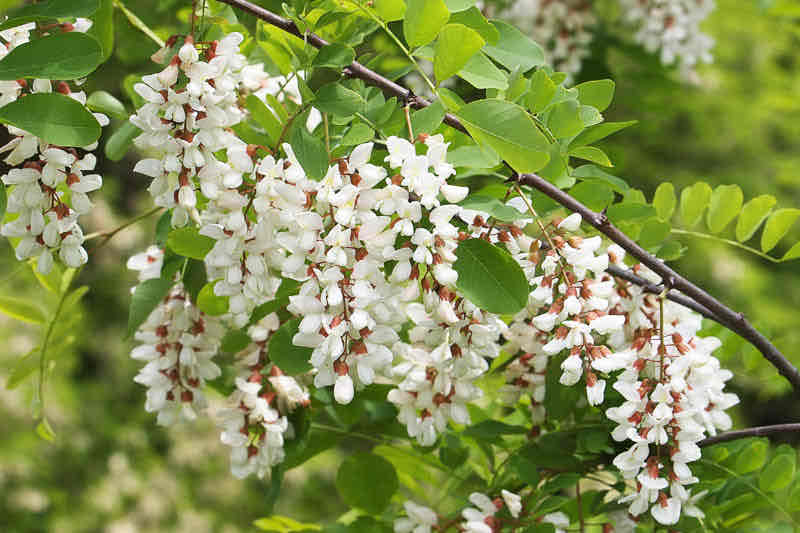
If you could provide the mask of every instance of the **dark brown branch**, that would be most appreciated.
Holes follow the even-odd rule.
[[[583,220],[597,229],[661,277],[667,287],[678,290],[707,310],[714,319],[755,346],[762,354],[796,389],[800,390],[800,371],[790,363],[772,343],[752,326],[741,313],[737,313],[717,300],[711,295],[676,272],[659,259],[649,253],[612,224],[604,214],[593,211],[546,180],[534,174],[523,174],[515,177],[519,183],[535,188],[568,209],[582,215]],[[431,103],[413,94],[407,89],[354,61],[343,70],[346,76],[360,79],[371,85],[378,87],[388,94],[396,96],[416,108],[426,107]],[[313,33],[302,33],[294,23],[246,0],[220,0],[305,40],[318,49],[328,42]],[[444,119],[447,124],[465,133],[465,128],[455,116],[447,114]]]
[[[698,444],[701,448],[712,445],[750,437],[759,437],[785,433],[800,432],[800,423],[787,423],[774,425],[754,427],[723,433],[701,440]]]

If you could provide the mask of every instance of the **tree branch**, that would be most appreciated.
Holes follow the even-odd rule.
[[[758,437],[784,433],[800,432],[800,423],[787,423],[774,425],[753,427],[724,433],[704,439],[698,442],[698,446],[703,447],[739,439],[751,437]]]
[[[790,363],[772,343],[752,326],[741,313],[737,313],[717,300],[711,295],[676,272],[656,257],[649,253],[612,224],[604,214],[595,212],[536,174],[523,174],[514,177],[518,183],[535,188],[568,209],[581,214],[584,221],[593,226],[661,277],[666,287],[677,289],[709,312],[705,314],[745,339],[758,349],[762,354],[796,389],[800,390],[800,371]],[[431,104],[425,99],[415,95],[409,90],[354,61],[343,70],[346,76],[359,79],[407,102],[414,108],[422,108]],[[305,40],[318,49],[329,43],[313,33],[304,33],[292,22],[246,0],[219,0],[224,3],[251,14],[268,23]],[[448,113],[443,122],[467,134],[465,128],[455,116]]]

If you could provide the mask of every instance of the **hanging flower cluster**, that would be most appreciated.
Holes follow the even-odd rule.
[[[253,343],[237,355],[234,388],[221,415],[222,441],[231,447],[231,469],[236,476],[265,475],[285,457],[284,442],[293,437],[293,411],[310,405],[305,383],[332,388],[336,403],[350,404],[358,390],[377,382],[395,384],[388,394],[410,438],[431,447],[450,422],[470,424],[468,405],[483,395],[476,381],[489,371],[489,361],[504,351],[511,355],[503,395],[509,406],[528,394],[533,425],[543,425],[546,369],[558,364],[562,386],[583,385],[588,405],[603,406],[608,385],[621,393],[626,403],[606,409],[607,418],[619,424],[612,437],[634,443],[613,462],[636,488],[624,498],[634,515],[649,510],[659,523],[673,524],[681,513],[699,513],[686,486],[696,481],[687,465],[699,457],[698,440],[731,424],[724,411],[736,402],[736,396],[722,391],[729,374],[711,354],[719,341],[698,337],[699,316],[616,279],[607,272],[610,263],[625,269],[623,249],[580,234],[581,216],[576,214],[536,227],[533,209],[521,195],[506,202],[517,214],[509,223],[458,205],[469,190],[447,182],[456,173],[447,158],[448,144],[441,135],[421,135],[412,141],[390,136],[379,150],[373,142],[356,146],[348,155],[332,160],[321,181],[310,180],[289,143],[280,146],[283,155],[241,141],[231,128],[247,117],[241,95],[273,86],[261,69],[250,70],[238,49],[242,37],[234,33],[200,51],[188,38],[161,72],[145,78],[135,89],[148,101],[131,120],[144,131],[135,143],[154,156],[137,163],[137,171],[153,178],[150,189],[157,205],[172,209],[172,226],[193,225],[214,243],[204,262],[215,296],[228,299],[228,311],[216,319],[202,315],[178,284],[139,330],[133,357],[149,362],[136,379],[149,387],[147,407],[165,424],[192,416],[203,404],[200,388],[220,373],[211,359],[218,347],[222,326],[246,330]],[[530,285],[526,306],[507,321],[480,307],[459,290],[456,262],[460,243],[479,238],[505,249],[522,269]],[[309,351],[310,374],[288,377],[269,356],[270,339],[294,317],[291,343]],[[504,492],[500,501],[476,493],[460,527],[465,531],[492,532],[501,500],[513,518],[521,511],[520,497]],[[436,525],[435,513],[410,502],[397,531],[428,531]],[[130,259],[142,280],[160,275],[163,252],[155,247]],[[254,309],[273,300],[287,279],[298,285],[284,309],[251,323]]]
[[[76,268],[86,263],[89,257],[83,246],[84,234],[78,222],[79,217],[88,213],[93,206],[86,194],[101,188],[102,176],[90,173],[95,169],[96,157],[92,153],[98,143],[77,149],[52,145],[28,132],[7,124],[11,140],[0,149],[0,153],[7,153],[3,161],[11,167],[0,179],[7,186],[13,187],[8,195],[7,211],[18,216],[1,227],[0,234],[14,240],[16,258],[21,261],[37,257],[37,269],[44,274],[49,273],[57,256],[67,266]],[[58,92],[86,105],[86,94],[82,91],[74,91],[67,82],[44,79],[0,81],[0,106],[6,105],[29,94]],[[34,22],[0,32],[0,60],[16,47],[29,42],[31,33],[36,27]],[[89,19],[77,19],[75,23],[58,24],[53,31],[73,31],[86,32],[91,26]],[[95,117],[102,126],[107,125],[109,121],[105,114],[95,113]]]
[[[589,46],[593,39],[593,27],[596,23],[596,17],[592,9],[592,3],[585,0],[518,0],[510,5],[507,9],[500,13],[501,17],[512,21],[530,35],[532,39],[544,47],[547,59],[555,70],[574,75],[580,71],[583,61],[590,53]]]

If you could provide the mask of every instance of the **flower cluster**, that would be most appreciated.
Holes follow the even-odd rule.
[[[90,152],[96,148],[96,143],[79,149],[52,145],[26,131],[7,125],[12,140],[0,149],[0,153],[7,153],[4,162],[11,167],[1,178],[3,184],[12,188],[8,196],[7,211],[17,216],[2,226],[0,234],[15,241],[15,253],[18,261],[36,257],[39,273],[50,273],[56,256],[67,266],[76,268],[86,263],[89,257],[83,246],[84,234],[78,222],[79,217],[88,213],[93,206],[86,194],[101,188],[102,176],[93,173],[97,158]],[[74,91],[67,82],[44,79],[0,81],[0,106],[6,105],[28,94],[58,92],[86,105],[86,94],[82,91]],[[35,23],[0,31],[0,60],[16,47],[28,42]],[[67,23],[56,26],[57,31],[87,31],[92,23],[86,19],[78,19],[75,24]],[[108,124],[108,117],[96,112],[95,117],[102,126]]]
[[[590,54],[589,46],[593,39],[593,27],[596,23],[596,18],[592,8],[592,3],[585,0],[517,0],[499,15],[506,19],[512,20],[521,28],[526,30],[533,39],[544,47],[550,64],[557,70],[574,76],[580,71],[583,59]]]
[[[659,52],[662,63],[669,65],[679,61],[682,70],[691,71],[698,62],[710,63],[712,59],[710,51],[714,43],[712,38],[700,30],[700,25],[714,9],[714,0],[620,0],[625,19],[636,28],[634,39],[650,52]]]
[[[485,494],[477,492],[470,494],[469,501],[475,507],[468,507],[462,510],[461,515],[464,520],[459,526],[459,530],[465,533],[493,533],[500,530],[504,518],[495,514],[506,508],[508,512],[506,516],[515,519],[519,517],[523,508],[521,495],[502,489],[500,497],[492,499]],[[404,506],[407,516],[396,520],[394,524],[394,533],[428,533],[438,528],[438,517],[432,509],[419,505],[412,501],[405,501]]]

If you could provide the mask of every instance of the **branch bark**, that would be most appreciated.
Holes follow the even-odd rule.
[[[595,212],[536,174],[514,175],[518,183],[535,188],[571,211],[580,213],[584,220],[616,243],[662,278],[665,287],[678,290],[706,311],[700,311],[696,305],[692,308],[713,319],[745,339],[758,349],[762,354],[792,385],[796,390],[800,390],[800,371],[763,335],[748,322],[743,315],[727,307],[707,292],[679,274],[656,257],[649,253],[612,224],[604,214]],[[415,95],[409,90],[354,61],[343,70],[346,76],[360,79],[408,103],[415,108],[427,107],[430,103],[425,99]],[[268,23],[305,40],[317,49],[330,44],[315,34],[301,32],[295,23],[246,0],[219,0],[224,3],[251,14]],[[467,133],[458,118],[448,113],[443,120],[450,126]]]
[[[785,433],[800,432],[800,423],[787,423],[774,425],[753,427],[724,433],[704,439],[698,442],[698,446],[703,447],[744,438],[766,436]]]

